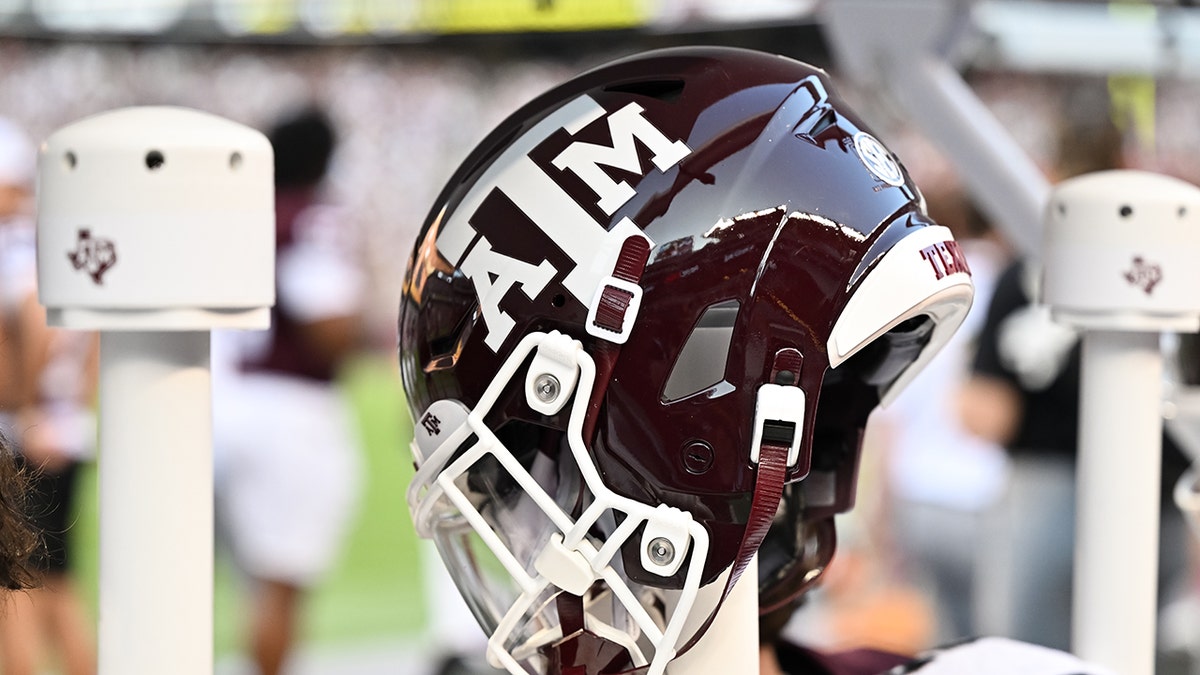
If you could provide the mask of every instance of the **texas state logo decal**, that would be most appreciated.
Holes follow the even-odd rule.
[[[85,271],[96,285],[102,285],[102,279],[104,275],[117,262],[117,255],[114,242],[109,239],[94,237],[89,228],[80,228],[77,235],[76,248],[68,252],[67,256],[75,269]]]

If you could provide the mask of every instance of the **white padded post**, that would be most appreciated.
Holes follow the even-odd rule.
[[[217,327],[266,329],[274,296],[273,154],[268,140],[257,131],[199,111],[165,106],[116,109],[58,129],[42,146],[39,159],[38,220],[39,293],[52,326],[101,331],[99,428],[100,526],[99,674],[103,675],[212,674],[213,502],[210,355],[210,330]]]
[[[1078,656],[1124,675],[1153,675],[1155,664],[1163,373],[1159,338],[1162,331],[1196,331],[1200,323],[1200,189],[1176,179],[1140,171],[1106,171],[1064,181],[1053,191],[1046,213],[1043,294],[1055,317],[1083,330],[1079,452],[1077,474],[1077,522],[1072,647]]]

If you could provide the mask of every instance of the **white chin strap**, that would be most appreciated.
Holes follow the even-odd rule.
[[[585,597],[585,629],[626,648],[636,666],[649,666],[647,675],[661,675],[681,644],[681,633],[694,605],[709,549],[708,532],[687,512],[664,505],[649,505],[616,494],[604,484],[585,444],[582,430],[596,374],[594,362],[578,341],[555,331],[529,334],[515,348],[475,406],[468,412],[458,402],[438,401],[443,419],[424,413],[415,425],[425,447],[436,447],[426,458],[414,441],[414,454],[420,464],[406,495],[418,535],[431,538],[440,501],[449,499],[517,584],[522,593],[507,610],[489,639],[488,658],[492,665],[518,675],[528,673],[518,662],[536,655],[539,648],[561,639],[561,627],[541,631],[510,647],[508,643],[523,616],[558,589],[584,598],[596,580],[601,580],[636,624],[636,631],[620,630],[588,611]],[[532,408],[548,415],[558,411],[572,398],[567,434],[569,448],[592,500],[577,520],[564,511],[483,421],[533,351],[537,351],[525,380],[526,397]],[[531,574],[455,482],[489,454],[505,469],[557,529],[532,563],[536,574]],[[663,578],[675,575],[691,551],[682,589],[670,617],[656,620],[610,562],[643,522],[642,566]],[[601,542],[587,533],[610,511],[623,517],[608,539]],[[653,654],[648,660],[639,645],[651,645]],[[476,441],[460,453],[460,447],[474,434]]]

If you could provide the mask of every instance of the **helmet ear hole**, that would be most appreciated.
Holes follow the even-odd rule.
[[[915,361],[930,340],[934,326],[933,320],[928,315],[919,315],[901,322],[875,340],[849,359],[842,367],[865,383],[881,388],[885,388],[897,379],[901,373]]]

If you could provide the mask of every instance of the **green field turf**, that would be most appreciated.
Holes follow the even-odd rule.
[[[412,429],[392,357],[368,354],[355,360],[344,373],[344,384],[360,423],[366,472],[360,510],[335,569],[313,594],[305,616],[305,639],[308,644],[328,644],[398,638],[415,635],[425,621],[417,541],[410,522],[403,494],[413,471],[408,445]],[[78,575],[94,612],[96,606],[98,534],[96,465],[91,463],[81,475],[80,514],[72,533],[78,553]],[[240,578],[218,553],[214,607],[215,651],[221,655],[239,649],[244,605]]]

